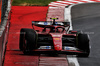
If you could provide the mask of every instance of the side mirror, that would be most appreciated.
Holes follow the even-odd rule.
[[[32,21],[32,24],[38,24],[40,22],[38,21]]]
[[[66,26],[70,26],[70,22],[64,22],[62,23]]]

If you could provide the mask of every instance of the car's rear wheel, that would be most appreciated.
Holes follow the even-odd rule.
[[[37,43],[36,45],[37,40],[37,36],[36,32],[32,29],[21,29],[20,34],[20,40],[19,47],[21,51],[22,49],[24,53],[28,53],[27,52],[37,48]]]
[[[86,53],[82,54],[79,54],[78,57],[88,57],[90,53],[90,49],[89,40],[89,36],[86,34],[78,34],[78,48],[84,52]]]

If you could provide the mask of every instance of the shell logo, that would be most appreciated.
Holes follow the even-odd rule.
[[[60,40],[60,38],[54,38],[54,40]]]

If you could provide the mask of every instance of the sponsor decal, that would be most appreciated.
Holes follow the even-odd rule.
[[[49,23],[45,22],[44,21],[44,25],[47,25]]]
[[[56,21],[55,24],[58,24]]]
[[[54,38],[54,40],[60,40],[60,38]]]

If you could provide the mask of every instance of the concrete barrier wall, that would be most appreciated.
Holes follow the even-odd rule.
[[[88,18],[93,17],[100,16],[100,3],[87,3],[83,4],[80,4],[72,6],[71,11],[71,18],[72,20],[77,19],[84,18]]]
[[[5,51],[8,38],[9,25],[10,21],[11,20],[8,19],[4,20],[4,21],[0,27],[0,66],[2,66],[3,61],[4,57],[4,55]]]
[[[6,10],[4,14],[4,17],[1,24],[0,25],[0,66],[3,66],[4,55],[7,42],[8,36],[9,27],[10,19],[10,15],[11,11],[10,13],[11,6],[11,2],[12,1],[8,0],[8,5],[6,9],[4,10]]]
[[[3,21],[5,16],[5,11],[6,13],[8,2],[10,0],[2,0],[2,14],[1,19],[2,17],[1,21]]]
[[[2,66],[2,46],[3,40],[3,36],[4,35],[0,36],[0,66]]]

